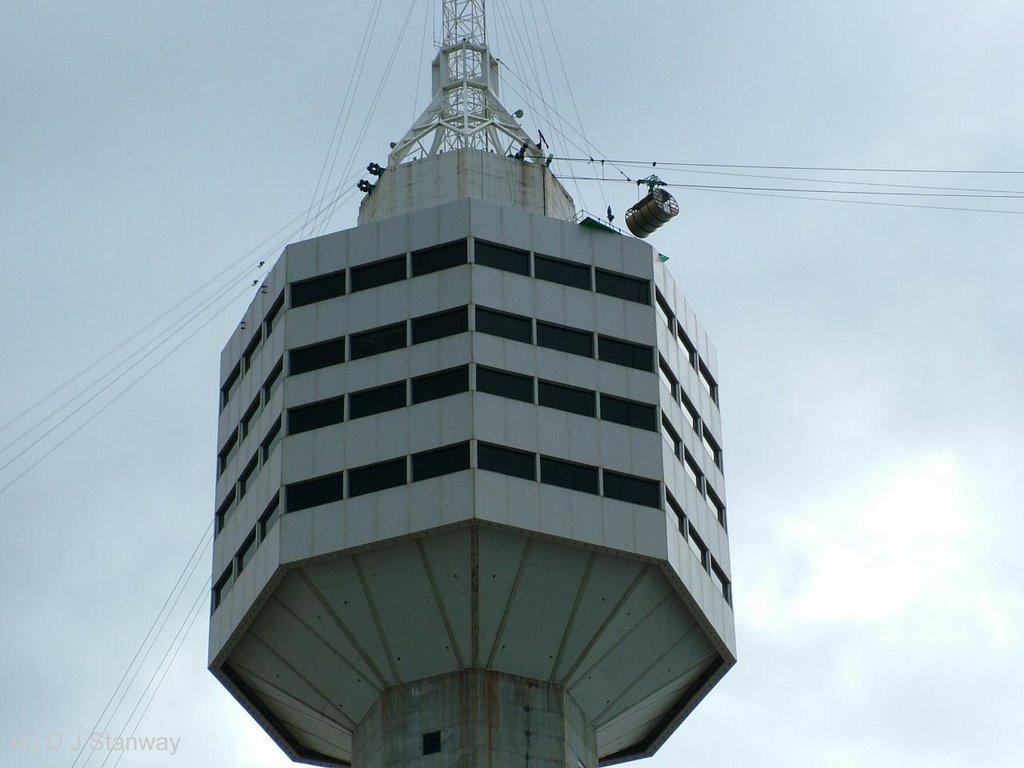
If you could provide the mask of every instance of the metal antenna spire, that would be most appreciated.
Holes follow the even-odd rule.
[[[424,156],[470,148],[504,154],[513,153],[534,161],[543,160],[542,150],[528,135],[499,101],[499,64],[487,47],[485,0],[442,0],[442,46],[433,63],[433,99],[404,137],[395,145],[389,156],[389,166],[400,164],[411,153],[418,149]]]

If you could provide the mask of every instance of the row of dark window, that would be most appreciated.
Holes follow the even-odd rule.
[[[227,567],[213,587],[212,609],[216,609],[231,586],[240,575],[283,512],[279,494],[275,494],[253,528],[245,538]],[[676,516],[680,533],[716,588],[728,603],[732,603],[731,582],[672,494],[666,491],[666,505]],[[527,479],[536,479],[537,468],[533,454],[484,443],[477,443],[478,468]],[[413,455],[413,482],[469,468],[469,442]],[[591,468],[541,456],[541,481],[586,492],[596,492],[596,475],[588,472]],[[342,473],[288,487],[289,499],[293,499],[304,508],[342,499],[344,487]],[[649,495],[652,481],[603,470],[604,495],[614,498]],[[364,470],[384,466],[384,470],[378,477],[356,477],[363,487],[397,480],[405,463],[399,460],[372,465]],[[300,488],[293,498],[291,489]]]
[[[256,328],[253,336],[244,350],[241,360],[232,368],[221,387],[220,394],[220,404],[221,410],[225,408],[236,390],[241,378],[251,367],[252,361],[265,339],[270,337],[277,318],[284,306],[284,292],[282,291],[274,301],[263,320]],[[266,285],[262,288],[265,292]]]
[[[283,506],[277,493],[235,553],[230,564],[213,585],[212,608],[217,609],[228,591],[254,556],[256,549],[282,514],[301,510],[466,470],[472,468],[471,441],[460,443],[326,475],[286,486]],[[477,468],[485,470],[654,508],[661,508],[660,485],[658,481],[524,451],[477,441]],[[224,517],[218,512],[217,531],[223,526]]]
[[[290,376],[343,364],[347,360],[354,360],[469,331],[469,307],[462,306],[383,326],[293,349],[288,354]],[[648,372],[653,371],[653,348],[647,345],[603,335],[592,332],[546,322],[522,315],[476,306],[474,313],[475,331],[592,358],[596,347],[598,359],[617,365]]]
[[[467,442],[350,469],[286,486],[285,512],[293,512],[444,475],[471,469],[471,444]],[[651,507],[660,508],[660,482],[520,450],[477,441],[477,468]]]
[[[598,268],[576,262],[535,253],[532,257],[529,251],[483,241],[476,239],[474,260],[477,264],[586,290],[593,290],[599,293],[646,305],[651,303],[650,282],[646,279]]]
[[[447,269],[468,263],[467,240],[462,240],[413,252],[407,257],[403,254],[291,283],[291,308],[299,307],[360,291]],[[503,245],[476,240],[474,263],[569,286],[589,290],[646,305],[651,303],[650,281],[645,279],[568,260],[537,254]]]
[[[709,576],[716,588],[722,595],[728,604],[732,604],[731,582],[700,536],[679,504],[670,492],[666,490],[666,503],[669,509],[676,515],[680,532],[694,556],[698,558],[702,567]]]
[[[687,396],[671,368],[665,359],[659,355],[659,377],[669,390],[673,400],[680,405],[686,416],[687,422],[699,438],[705,451],[719,469],[723,469],[722,450],[718,442],[707,428],[700,416],[698,411]]]
[[[698,462],[692,454],[685,448],[680,437],[667,417],[663,413],[662,422],[662,434],[672,447],[673,453],[684,469],[687,476],[696,487],[700,495],[706,499],[714,511],[719,522],[723,528],[727,527],[725,506],[707,479]]]
[[[403,254],[350,268],[291,283],[291,307],[295,308],[400,281],[413,277],[440,271],[468,263],[467,240],[462,240],[415,251],[408,255]]]
[[[267,463],[271,454],[283,438],[282,421],[279,417],[271,426],[240,473],[238,478],[229,490],[215,512],[215,536],[221,532],[232,514],[254,483],[259,468]]]
[[[242,416],[238,427],[228,435],[218,452],[218,477],[225,471],[230,461],[242,443],[249,434],[259,414],[268,403],[283,381],[283,367],[284,361],[282,356],[273,367],[263,383],[260,389]]]
[[[296,375],[429,341],[469,331],[469,306],[463,306],[391,324],[289,350],[289,375]],[[596,355],[600,360],[653,373],[653,347],[592,332],[479,306],[474,306],[474,331],[592,358]]]
[[[257,548],[266,538],[270,530],[282,514],[279,494],[275,494],[259,518],[257,523],[245,538],[233,557],[231,562],[213,585],[212,592],[211,608],[216,611],[228,591],[254,556]]]
[[[287,415],[288,434],[292,435],[466,392],[470,390],[470,365],[465,365],[387,384],[322,400],[289,409]],[[482,392],[656,432],[656,407],[645,403],[475,364],[475,390]]]
[[[656,306],[659,314],[671,333],[676,336],[689,364],[697,373],[699,382],[714,403],[718,404],[718,386],[707,365],[698,355],[696,348],[690,340],[683,327],[676,317],[664,296],[656,288]]]
[[[599,494],[599,477],[604,497],[660,508],[660,485],[655,481],[549,457],[532,453],[502,446],[477,442],[477,468],[533,481],[540,478],[540,482],[592,494]],[[407,484],[410,461],[413,482],[469,469],[471,465],[470,442],[454,445],[353,469],[348,471],[348,498]],[[275,494],[213,588],[212,609],[216,609],[231,586],[240,575],[283,512],[279,493]],[[666,505],[676,516],[680,533],[725,600],[732,604],[731,582],[671,492],[666,491]],[[287,512],[296,511],[345,499],[345,472],[340,472],[286,486]],[[224,522],[218,514],[218,532]]]

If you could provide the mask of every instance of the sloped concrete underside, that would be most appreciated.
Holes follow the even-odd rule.
[[[352,734],[386,689],[465,670],[489,670],[562,686],[596,729],[597,754],[606,764],[651,754],[731,664],[705,627],[696,621],[679,584],[674,585],[658,564],[502,529],[476,525],[301,564],[270,583],[267,595],[238,637],[214,663],[212,669],[293,758],[316,764],[345,765],[352,760]]]

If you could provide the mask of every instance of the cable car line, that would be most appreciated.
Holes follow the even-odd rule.
[[[1024,199],[1024,192],[1009,194],[972,193],[968,192],[919,192],[867,190],[838,190],[806,188],[742,186],[736,185],[711,185],[674,182],[666,182],[664,186],[676,188],[691,189],[734,190],[768,192],[786,192],[880,196],[939,197],[994,199]],[[599,177],[590,177],[578,176],[579,180],[602,181]],[[621,183],[620,179],[614,182]]]
[[[781,170],[838,172],[936,174],[967,175],[1024,175],[1024,170],[994,169],[891,168],[879,167],[774,165],[677,162],[632,160],[609,160],[609,162],[625,165],[640,165],[646,167],[701,168],[731,168],[761,170]],[[556,157],[556,159],[567,161],[590,161],[594,158],[580,157]]]
[[[141,654],[145,651],[140,668],[150,650],[159,635],[153,636],[154,629],[160,624],[161,631],[171,613],[177,605],[184,590],[199,564],[203,561],[203,555],[208,547],[213,525],[212,520],[204,528],[204,532],[189,557],[140,644],[110,696],[100,715],[88,733],[94,733],[106,730],[109,725],[110,719],[101,727],[103,720],[122,686],[124,685]],[[84,741],[69,768],[75,768],[87,745]],[[130,687],[138,673],[137,669],[125,690]],[[111,720],[117,708],[116,706],[111,713]],[[167,616],[160,622],[166,611]]]

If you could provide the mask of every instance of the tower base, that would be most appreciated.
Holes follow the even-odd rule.
[[[386,689],[354,733],[352,768],[503,768],[508,765],[535,768],[597,768],[595,730],[569,695],[559,685],[498,673],[473,670],[430,679]]]

